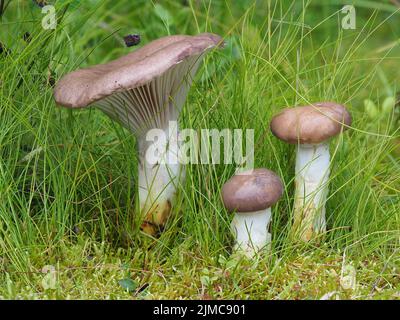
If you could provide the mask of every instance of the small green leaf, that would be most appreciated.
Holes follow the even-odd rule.
[[[375,104],[372,100],[368,99],[365,99],[364,102],[364,106],[365,110],[368,115],[370,119],[373,119],[377,118],[378,114],[378,110]]]
[[[218,262],[221,266],[225,266],[227,262],[227,261],[226,257],[220,254],[218,258]]]
[[[205,275],[204,275],[200,277],[200,280],[203,286],[207,286],[206,287],[210,285],[211,281],[210,282],[210,277]]]
[[[124,278],[126,279],[119,280],[118,282],[121,287],[125,290],[129,292],[131,292],[135,291],[138,285],[135,281],[129,278]]]
[[[207,268],[203,268],[202,270],[202,274],[207,275],[209,275],[210,272],[209,271]]]
[[[382,110],[384,114],[387,114],[391,113],[395,105],[396,101],[394,97],[387,97],[384,101],[382,105]]]

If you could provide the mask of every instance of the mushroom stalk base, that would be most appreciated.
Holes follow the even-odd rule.
[[[268,231],[268,227],[271,219],[271,209],[268,208],[263,210],[247,213],[236,213],[231,224],[232,231],[236,238],[236,242],[234,248],[235,251],[242,252],[246,256],[250,258],[257,254],[261,249],[270,244],[271,240],[271,235]]]
[[[141,228],[145,233],[153,235],[157,234],[164,226],[170,214],[174,199],[176,195],[178,185],[182,182],[184,174],[184,169],[179,163],[177,158],[179,148],[177,138],[177,132],[168,134],[168,130],[157,129],[153,129],[154,131],[149,135],[149,131],[147,137],[140,137],[138,143],[139,152],[138,175],[138,188],[140,207],[142,222]]]
[[[325,206],[326,199],[328,192],[328,182],[330,170],[329,168],[330,162],[329,145],[325,143],[316,145],[298,145],[296,162],[295,191],[294,216],[294,223],[293,227],[295,234],[300,236],[303,241],[308,241],[315,236],[326,231]]]

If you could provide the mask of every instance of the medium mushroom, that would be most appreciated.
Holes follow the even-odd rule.
[[[228,212],[235,213],[231,226],[233,232],[236,238],[235,250],[242,252],[248,257],[252,257],[264,247],[270,244],[271,240],[271,235],[268,231],[268,227],[271,219],[271,206],[279,200],[283,192],[283,187],[280,178],[273,172],[263,168],[250,170],[235,175],[226,182],[222,189],[222,197],[224,205]]]
[[[222,39],[217,35],[206,33],[195,36],[177,35],[164,37],[156,40],[139,49],[113,61],[72,72],[64,76],[57,84],[54,95],[57,104],[69,108],[81,108],[95,106],[128,129],[136,136],[138,148],[138,183],[140,208],[143,219],[142,231],[154,235],[165,224],[171,210],[173,199],[184,172],[177,160],[178,146],[177,120],[184,103],[194,76],[205,53],[211,49],[222,44]],[[156,129],[158,133],[163,133],[165,138],[157,139],[148,136],[152,129]]]
[[[328,192],[328,184],[330,169],[329,138],[335,136],[350,126],[352,121],[351,116],[344,106],[333,102],[322,102],[311,105],[288,108],[274,116],[270,124],[271,131],[276,137],[291,144],[297,144],[297,151],[295,171],[295,185],[294,218],[293,231],[298,232],[302,241],[308,241],[315,236],[326,231],[325,205]]]

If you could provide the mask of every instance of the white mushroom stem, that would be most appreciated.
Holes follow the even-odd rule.
[[[271,207],[263,210],[252,212],[246,212],[248,213],[240,212],[236,213],[231,223],[231,227],[236,239],[234,250],[242,252],[249,258],[253,257],[256,253],[266,246],[270,244],[271,240],[271,235],[268,231],[268,227],[271,219]]]
[[[138,167],[138,182],[140,209],[144,222],[142,226],[143,230],[151,234],[156,232],[155,228],[164,225],[170,213],[178,185],[182,181],[184,174],[184,167],[179,164],[178,157],[179,146],[177,128],[172,128],[171,132],[167,129],[155,129],[151,130],[144,136],[139,138],[138,145],[139,152]]]
[[[328,192],[328,182],[330,170],[330,164],[329,143],[315,144],[317,145],[305,144],[299,144],[297,149],[295,185],[294,224],[295,231],[300,233],[300,238],[305,241],[309,241],[312,236],[326,231],[325,206],[326,199]]]

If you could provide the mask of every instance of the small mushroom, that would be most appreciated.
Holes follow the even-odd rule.
[[[235,175],[226,182],[222,189],[222,196],[224,205],[228,212],[235,212],[231,225],[232,230],[236,238],[235,250],[243,253],[248,257],[252,257],[264,247],[269,245],[271,241],[271,235],[268,231],[271,218],[271,206],[279,200],[283,192],[283,187],[280,179],[274,172],[261,168],[243,172]]]
[[[222,39],[217,35],[205,33],[196,36],[178,35],[164,37],[154,41],[141,48],[118,59],[110,62],[75,71],[64,76],[58,83],[54,92],[55,101],[62,106],[70,108],[81,108],[91,106],[95,106],[130,130],[137,138],[139,161],[139,176],[138,183],[141,214],[144,219],[142,230],[153,235],[164,225],[170,213],[173,199],[184,170],[177,161],[167,161],[175,158],[178,150],[178,136],[169,130],[171,120],[176,124],[194,76],[205,53],[211,49],[222,44]],[[146,136],[150,129],[162,130],[166,138],[148,142]],[[146,154],[150,147],[158,152],[151,153],[151,162]]]
[[[298,232],[300,237],[303,241],[308,241],[315,236],[326,231],[325,205],[328,192],[328,184],[330,169],[329,138],[335,136],[350,126],[352,121],[351,116],[344,106],[333,102],[321,102],[311,105],[288,108],[274,116],[270,124],[271,131],[276,137],[291,144],[297,144],[297,151],[295,171],[295,190],[293,231]]]

